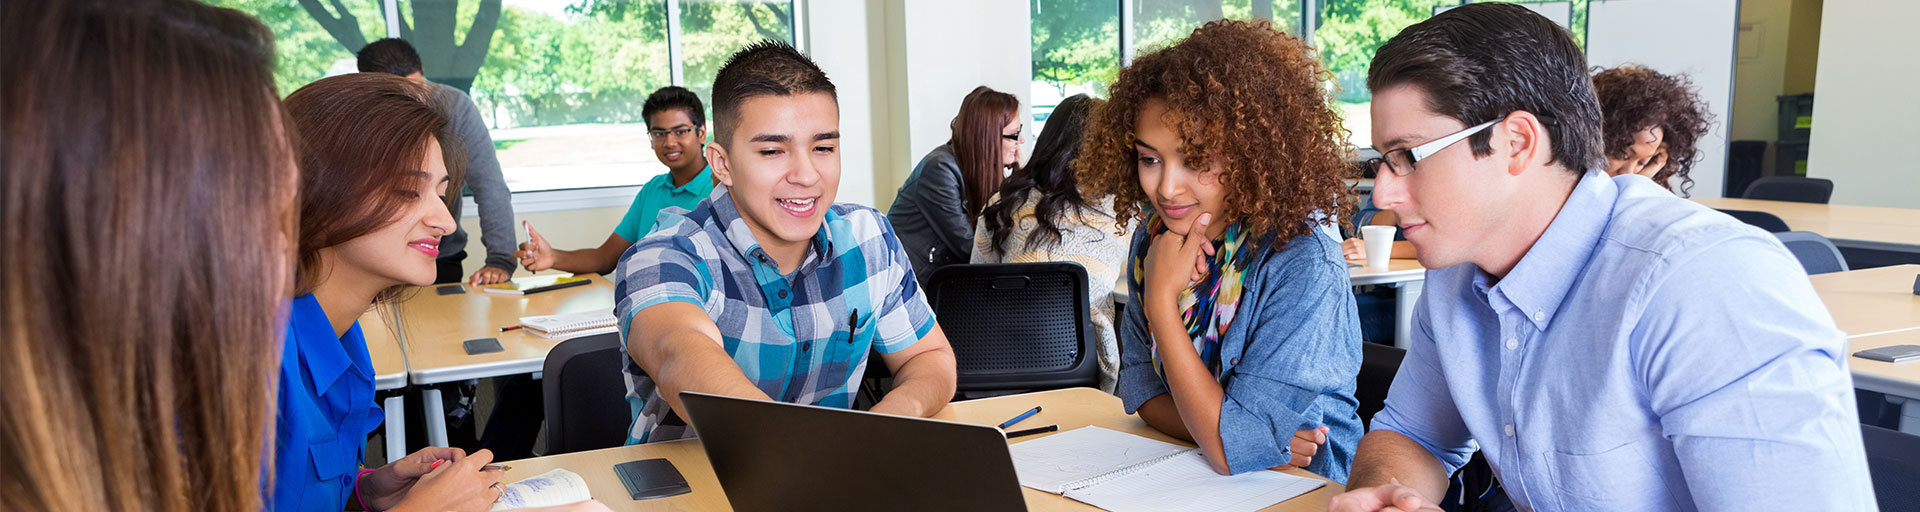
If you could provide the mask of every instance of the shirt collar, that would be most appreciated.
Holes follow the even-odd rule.
[[[735,251],[748,261],[760,263],[777,268],[775,261],[766,253],[732,201],[727,187],[714,187],[708,199],[714,213],[713,221],[718,225]],[[810,250],[799,268],[806,268],[826,255],[832,254],[832,242],[827,226],[837,218],[830,205],[825,205],[827,209],[821,226],[812,239]]]
[[[351,368],[364,365],[361,372],[369,376],[373,372],[362,331],[357,321],[341,336],[335,336],[332,325],[314,295],[308,294],[294,299],[290,317],[291,326],[287,343],[296,343],[300,356],[300,361],[312,381],[313,389],[323,394]]]
[[[1544,330],[1554,317],[1568,292],[1584,271],[1611,218],[1615,200],[1620,192],[1618,186],[1603,172],[1594,169],[1583,176],[1548,228],[1521,259],[1507,276],[1492,286],[1492,290],[1502,295],[1538,328]],[[1476,283],[1485,283],[1484,279],[1476,279]]]
[[[714,182],[711,175],[711,167],[709,164],[696,176],[683,185],[676,187],[671,186],[671,173],[667,173],[668,192],[673,195],[688,195],[698,197],[705,197],[710,196],[714,188]]]

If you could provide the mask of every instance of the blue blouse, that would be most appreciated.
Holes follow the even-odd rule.
[[[1320,233],[1306,233],[1289,240],[1285,245],[1253,256],[1235,318],[1220,339],[1220,376],[1224,394],[1218,427],[1230,471],[1236,474],[1285,464],[1291,460],[1289,444],[1297,431],[1326,425],[1329,439],[1305,469],[1339,483],[1345,483],[1362,430],[1354,394],[1362,353],[1355,301],[1338,243]],[[1150,349],[1152,342],[1142,307],[1127,307],[1118,325],[1121,364],[1116,391],[1130,415],[1148,400],[1170,392],[1165,380],[1154,371]],[[1133,250],[1142,255],[1151,239],[1147,229],[1136,230]],[[1143,304],[1138,288],[1130,291],[1130,304]]]
[[[374,371],[364,336],[357,322],[342,336],[335,336],[328,318],[312,294],[293,299],[283,349],[279,386],[272,487],[267,498],[267,509],[279,511],[317,511],[336,512],[346,509],[364,453],[366,438],[385,418],[374,398]]]

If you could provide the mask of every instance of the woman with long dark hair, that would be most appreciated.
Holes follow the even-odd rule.
[[[1076,262],[1087,270],[1092,323],[1098,335],[1099,386],[1111,392],[1118,369],[1118,347],[1113,326],[1114,304],[1111,295],[1129,253],[1130,226],[1115,220],[1110,196],[1092,202],[1082,195],[1070,163],[1077,158],[1089,114],[1103,102],[1084,95],[1075,95],[1064,100],[1053,110],[1026,166],[1012,172],[1002,183],[998,193],[983,210],[974,235],[971,263]]]
[[[934,269],[944,265],[968,262],[974,223],[1010,168],[1018,170],[1023,131],[1018,98],[983,86],[967,94],[952,125],[952,138],[926,155],[901,187],[888,215],[902,245],[910,257],[916,277],[923,282]]]

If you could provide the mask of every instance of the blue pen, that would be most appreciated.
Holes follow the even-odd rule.
[[[1042,408],[1037,406],[999,425],[998,428],[1003,430],[1028,418],[1040,412]]]

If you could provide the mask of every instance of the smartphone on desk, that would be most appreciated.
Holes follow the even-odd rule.
[[[1896,345],[1855,352],[1855,356],[1867,359],[1892,363],[1901,363],[1911,361],[1920,361],[1920,345]]]

